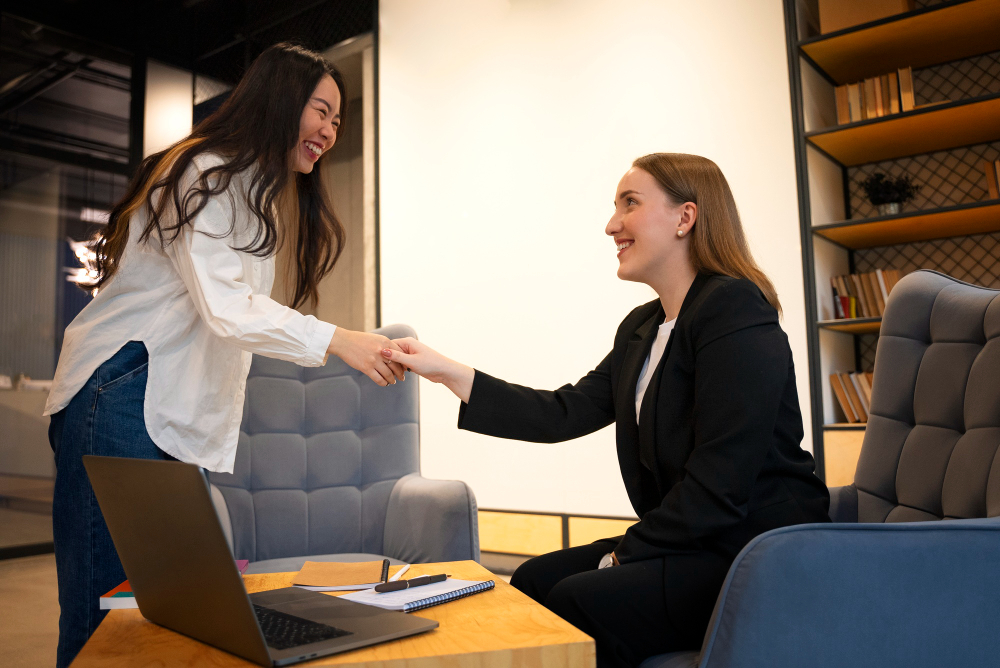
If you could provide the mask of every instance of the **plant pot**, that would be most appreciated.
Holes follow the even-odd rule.
[[[890,202],[886,203],[878,204],[878,211],[880,216],[886,216],[899,214],[901,210],[901,202]]]

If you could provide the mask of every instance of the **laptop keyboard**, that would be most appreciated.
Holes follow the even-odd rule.
[[[283,650],[307,644],[331,639],[352,634],[347,631],[321,623],[308,620],[272,609],[254,604],[253,607],[267,645],[275,649]]]

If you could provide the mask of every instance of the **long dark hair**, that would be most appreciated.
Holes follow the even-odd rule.
[[[777,293],[772,283],[753,258],[743,228],[735,200],[729,185],[721,170],[712,160],[696,155],[673,153],[654,153],[636,159],[632,165],[652,175],[669,199],[676,205],[692,201],[698,208],[696,223],[690,233],[690,258],[696,271],[720,274],[749,280],[756,284],[768,302],[781,314],[781,308]]]
[[[309,174],[297,173],[292,177],[290,157],[298,142],[301,112],[323,76],[330,75],[340,90],[341,129],[344,121],[347,95],[342,75],[331,63],[318,54],[293,44],[281,43],[267,48],[253,63],[236,88],[217,111],[197,125],[187,138],[143,160],[131,181],[125,197],[111,210],[109,222],[96,245],[97,280],[88,287],[100,288],[113,278],[128,242],[130,220],[143,205],[147,206],[148,220],[139,240],[146,243],[154,233],[161,244],[171,243],[213,197],[224,193],[235,174],[247,171],[246,204],[259,225],[250,244],[235,249],[269,258],[283,242],[295,243],[294,260],[295,287],[291,302],[294,308],[318,297],[318,282],[333,269],[345,242],[344,228],[335,215],[321,176],[325,152]],[[184,189],[181,179],[196,156],[207,151],[221,155],[226,162],[203,171],[194,186]],[[275,211],[297,207],[297,225],[285,235],[279,234]]]

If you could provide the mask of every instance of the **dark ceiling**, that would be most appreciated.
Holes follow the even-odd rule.
[[[3,0],[3,11],[74,36],[112,48],[99,56],[109,59],[127,60],[133,54],[145,56],[230,83],[236,83],[248,63],[268,45],[289,39],[309,48],[321,50],[354,36],[373,31],[377,0]]]

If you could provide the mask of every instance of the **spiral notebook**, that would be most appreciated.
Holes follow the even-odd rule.
[[[402,612],[411,612],[458,599],[495,588],[495,581],[468,581],[456,579],[448,579],[442,582],[394,592],[380,593],[370,590],[361,591],[341,596],[342,599]]]

